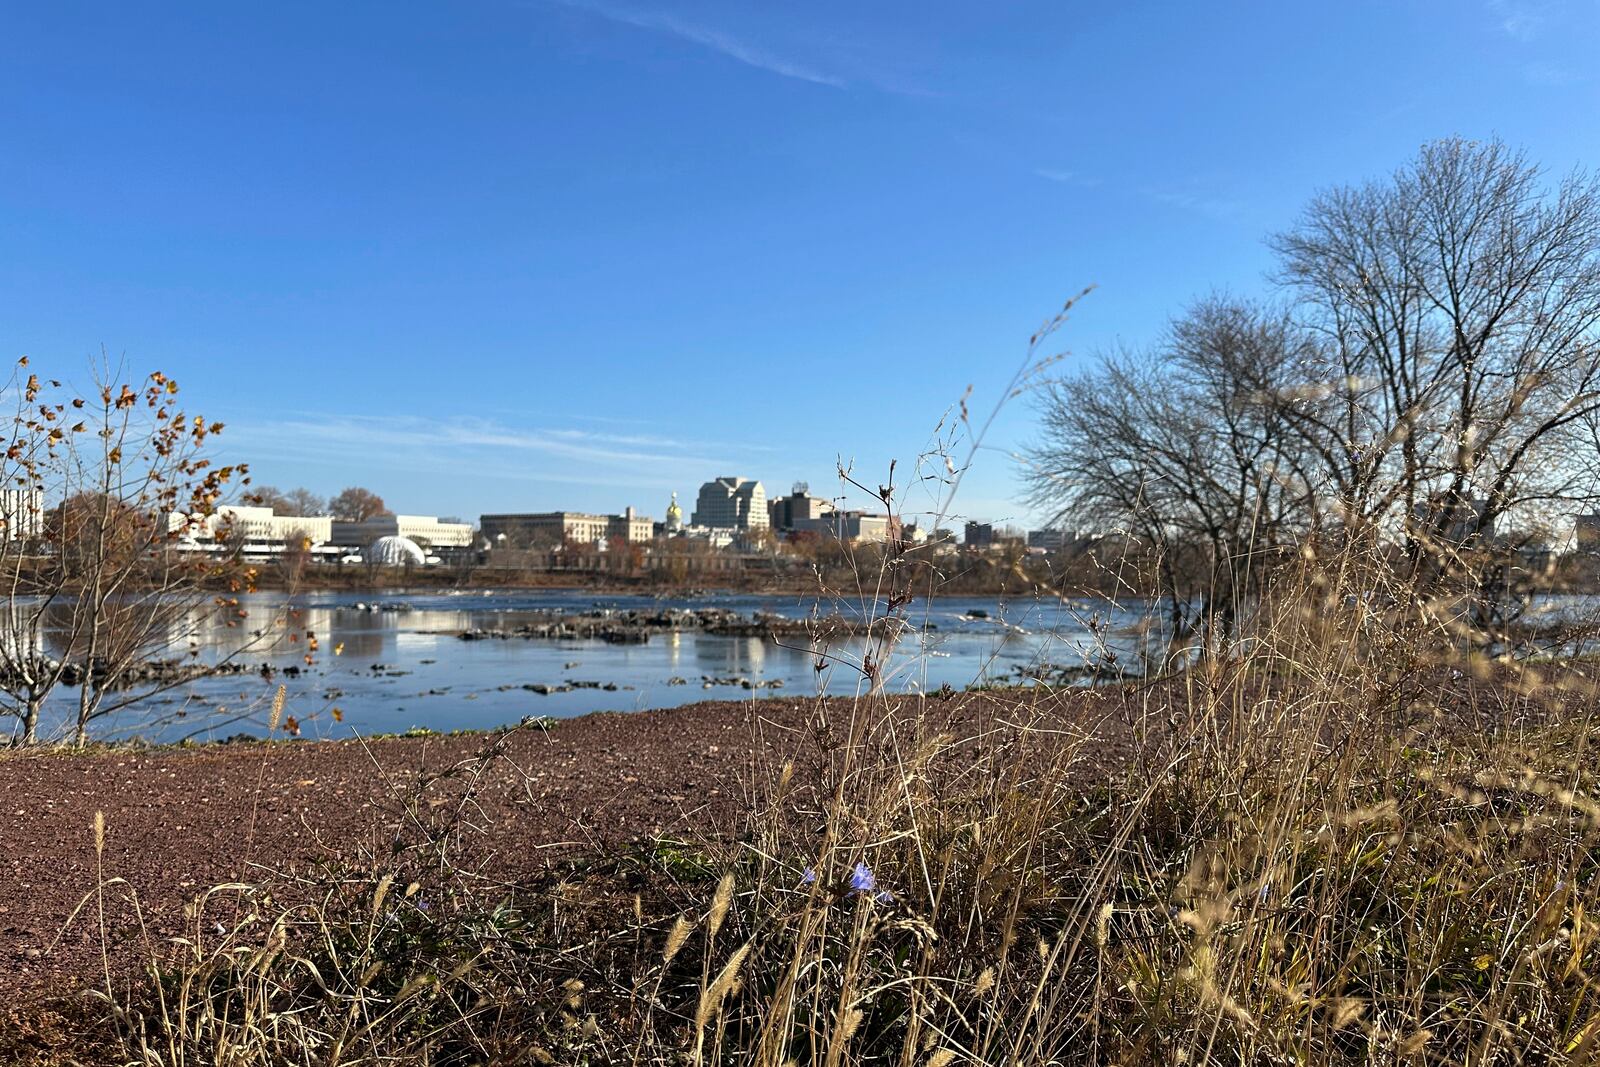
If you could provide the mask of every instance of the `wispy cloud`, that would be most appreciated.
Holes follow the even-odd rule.
[[[608,432],[602,428],[532,424],[481,417],[438,418],[401,415],[346,416],[300,410],[262,419],[231,419],[216,456],[223,461],[248,460],[258,484],[307,485],[325,494],[351,484],[369,486],[401,512],[464,514],[498,510],[572,508],[613,511],[624,504],[664,506],[667,492],[689,493],[709,477],[730,473],[769,474],[777,451],[771,445],[684,438],[640,427]]]
[[[237,424],[229,437],[328,446],[347,446],[369,455],[380,449],[405,449],[436,452],[495,450],[506,452],[541,454],[559,459],[606,465],[656,465],[685,462],[713,464],[727,461],[727,452],[767,451],[764,446],[720,445],[714,442],[688,441],[644,433],[611,433],[569,428],[517,428],[478,418],[440,419],[412,416],[341,416],[307,415],[268,422]]]
[[[1148,188],[1142,191],[1144,196],[1157,203],[1187,211],[1198,213],[1217,220],[1231,220],[1238,217],[1244,206],[1240,201],[1199,192]]]
[[[718,53],[746,65],[784,77],[829,87],[842,88],[847,84],[843,79],[810,66],[775,54],[761,47],[722,31],[685,21],[667,13],[639,10],[591,0],[553,0],[563,6],[582,11],[614,23],[665,34]]]
[[[1567,67],[1547,62],[1536,62],[1525,67],[1523,72],[1524,78],[1529,84],[1545,87],[1560,87],[1574,85],[1586,80],[1584,75]]]
[[[1529,42],[1539,36],[1548,21],[1549,5],[1518,0],[1488,0],[1488,8],[1492,16],[1496,19],[1501,30],[1518,41]]]
[[[1033,173],[1039,177],[1055,183],[1083,187],[1094,187],[1102,184],[1099,178],[1071,170],[1044,168],[1036,168]]]

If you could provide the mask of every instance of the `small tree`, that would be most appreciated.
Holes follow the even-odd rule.
[[[0,499],[4,499],[4,523],[0,530],[0,578],[5,582],[5,601],[0,607],[0,700],[4,701],[3,713],[17,719],[17,738],[26,745],[37,741],[44,702],[72,669],[65,658],[51,654],[46,642],[47,631],[63,632],[70,643],[78,617],[67,608],[72,598],[64,568],[52,565],[47,546],[44,500],[59,457],[58,446],[67,435],[85,432],[86,425],[68,417],[68,405],[56,397],[60,382],[44,382],[28,370],[25,356],[15,367],[3,393],[13,401],[12,416],[0,461]]]
[[[328,507],[334,517],[343,521],[358,522],[392,514],[386,507],[382,498],[372,491],[359,487],[350,487],[343,490],[329,501]]]
[[[1168,604],[1175,640],[1196,636],[1211,644],[1225,639],[1263,572],[1260,562],[1296,540],[1312,523],[1315,511],[1314,480],[1303,445],[1258,383],[1277,380],[1296,345],[1295,332],[1281,319],[1239,303],[1212,299],[1199,304],[1173,323],[1163,343],[1148,353],[1113,353],[1079,376],[1047,384],[1040,393],[1045,437],[1031,452],[1028,475],[1035,507],[1052,514],[1082,516],[1135,537]]]
[[[146,377],[137,390],[109,373],[95,395],[83,401],[85,431],[62,439],[59,450],[63,500],[55,531],[55,559],[73,599],[74,626],[65,654],[80,664],[81,678],[75,728],[75,743],[85,743],[92,723],[216,668],[199,662],[196,638],[209,619],[237,626],[238,600],[212,594],[217,582],[237,591],[252,575],[237,564],[216,564],[206,553],[190,550],[187,538],[214,520],[217,503],[230,485],[247,480],[244,466],[215,466],[205,454],[208,440],[222,431],[223,425],[177,409],[178,383],[157,371]],[[139,668],[176,651],[188,662],[182,667],[150,675]]]
[[[69,396],[57,382],[44,383],[31,374],[16,383],[19,400],[4,461],[11,486],[33,503],[56,500],[26,537],[0,539],[0,566],[11,593],[0,617],[0,686],[9,712],[19,719],[23,742],[37,740],[43,703],[60,683],[79,686],[73,737],[82,745],[95,721],[215,669],[199,660],[197,642],[202,625],[237,626],[238,600],[212,591],[243,588],[249,573],[202,551],[192,535],[210,530],[217,502],[229,486],[247,481],[244,466],[213,466],[203,450],[223,426],[176,409],[177,383],[159,373],[148,375],[136,389],[109,371],[100,386],[87,396]],[[155,671],[142,669],[152,660],[181,650],[182,656]]]

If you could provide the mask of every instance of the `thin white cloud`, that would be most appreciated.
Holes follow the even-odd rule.
[[[1217,220],[1230,220],[1236,218],[1243,209],[1243,204],[1238,201],[1201,193],[1158,189],[1144,189],[1143,194],[1154,202],[1186,211],[1195,212]]]
[[[1519,41],[1530,42],[1540,35],[1548,21],[1548,4],[1530,3],[1523,0],[1488,0],[1488,8],[1503,32]]]
[[[527,491],[500,492],[492,487],[506,483],[622,489],[635,493],[685,491],[709,478],[732,471],[759,473],[768,461],[755,458],[771,446],[682,440],[644,433],[608,433],[571,428],[513,427],[483,418],[442,419],[407,416],[338,416],[316,413],[299,413],[267,421],[231,420],[220,455],[248,462],[263,480],[289,483],[368,484],[385,492],[397,507],[421,508],[424,513],[466,507],[460,496],[468,493],[491,510],[527,500]],[[546,503],[565,494],[539,493]]]
[[[718,53],[748,66],[787,78],[842,89],[846,84],[843,79],[773,53],[722,31],[684,21],[670,14],[638,10],[592,0],[553,0],[564,6],[585,12],[612,22],[668,35]]]
[[[614,434],[562,428],[513,428],[488,420],[471,418],[441,419],[406,416],[344,416],[310,415],[259,423],[236,423],[230,430],[230,441],[271,448],[288,444],[296,450],[351,448],[353,462],[382,450],[467,454],[494,451],[539,454],[562,460],[607,466],[648,467],[685,463],[712,465],[727,464],[729,457],[706,453],[766,451],[761,446],[726,446],[708,442],[689,442],[648,434]]]
[[[1094,187],[1101,185],[1101,179],[1070,170],[1046,168],[1036,168],[1033,173],[1039,177],[1055,183],[1083,187]]]
[[[1538,62],[1527,65],[1523,72],[1525,81],[1533,85],[1547,87],[1561,87],[1575,85],[1586,80],[1584,75],[1567,67],[1545,62]]]

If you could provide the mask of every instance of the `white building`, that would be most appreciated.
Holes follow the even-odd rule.
[[[401,537],[434,550],[447,549],[467,549],[473,544],[473,526],[467,523],[441,521],[437,516],[399,515],[384,515],[358,522],[336,520],[332,522],[331,540],[333,544],[344,547],[365,548],[383,537]]]
[[[44,508],[42,491],[31,489],[0,489],[0,540],[8,541],[21,540],[33,540],[44,536]]]
[[[770,525],[765,490],[760,482],[739,477],[725,476],[706,483],[700,488],[691,522],[692,526],[740,530],[765,529]]]
[[[331,555],[336,551],[330,544],[333,520],[328,516],[279,516],[269,507],[234,505],[220,505],[212,515],[190,517],[180,514],[169,515],[168,530],[183,532],[180,546],[190,550],[222,551],[233,545],[248,559],[279,555],[291,548],[304,548],[316,556]]]
[[[296,539],[309,540],[313,546],[327,543],[331,540],[332,518],[328,516],[284,516],[275,514],[271,507],[221,505],[206,523],[212,536],[241,540],[247,544],[286,544]]]

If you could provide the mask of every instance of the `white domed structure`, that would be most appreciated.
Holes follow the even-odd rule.
[[[417,543],[406,537],[390,535],[378,538],[367,549],[364,554],[365,561],[370,564],[385,566],[426,565],[427,556]]]

